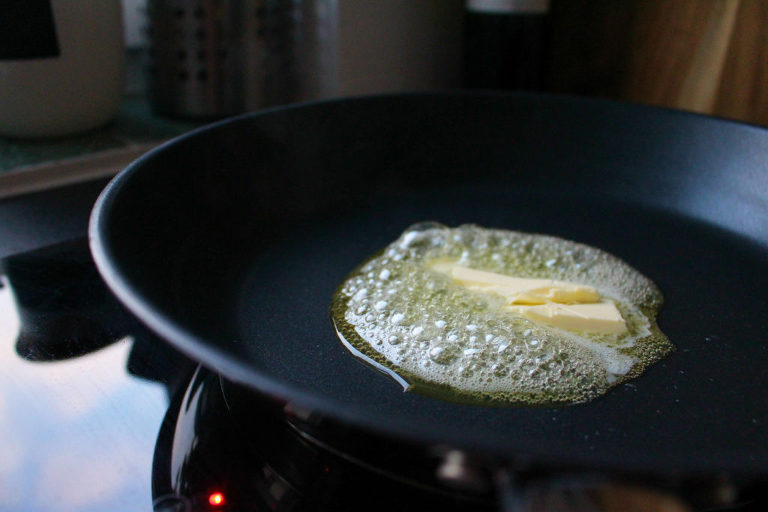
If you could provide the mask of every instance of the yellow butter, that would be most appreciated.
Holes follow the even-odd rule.
[[[431,264],[431,269],[445,274],[459,284],[471,290],[483,293],[491,293],[504,297],[506,301],[506,310],[534,321],[544,323],[561,329],[611,334],[621,334],[627,332],[626,323],[613,301],[601,300],[599,292],[591,286],[556,280],[522,278],[469,268],[449,261],[438,261]]]
[[[600,298],[598,291],[593,287],[549,279],[535,279],[514,277],[492,272],[478,270],[462,266],[452,262],[439,262],[432,265],[432,269],[444,273],[460,284],[470,289],[484,292],[495,293],[506,298],[509,304],[545,304],[549,302],[564,303],[590,303],[597,302]]]
[[[518,314],[533,321],[545,323],[562,329],[610,334],[621,334],[627,332],[626,323],[615,305],[612,301],[603,301],[598,303],[582,304],[566,304],[550,303],[538,305],[529,305],[525,306],[515,305],[507,306],[506,309],[514,314]]]

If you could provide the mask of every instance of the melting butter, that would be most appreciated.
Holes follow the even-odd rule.
[[[607,334],[622,334],[627,332],[626,324],[615,304],[610,300],[596,303],[584,304],[565,304],[551,303],[529,306],[508,306],[507,310],[537,322],[541,322],[567,330],[593,332]]]
[[[356,268],[338,288],[331,305],[332,320],[343,342],[355,356],[392,376],[405,388],[449,400],[485,404],[564,405],[588,401],[608,391],[614,385],[639,376],[647,368],[674,349],[655,323],[656,316],[663,302],[658,288],[647,278],[621,260],[596,248],[554,237],[466,225],[455,228],[429,223],[412,226],[381,252]]]
[[[600,295],[594,287],[548,279],[536,279],[515,277],[502,274],[469,268],[450,261],[437,261],[426,266],[447,275],[457,282],[471,289],[503,295],[512,304],[544,304],[548,302],[569,303],[587,303],[599,301]]]
[[[469,268],[450,261],[436,261],[426,266],[448,276],[461,285],[480,293],[492,293],[503,297],[508,303],[506,310],[538,322],[542,322],[562,329],[613,334],[622,334],[627,331],[626,324],[614,302],[609,300],[601,300],[600,294],[594,287],[580,284],[549,279],[534,279],[517,277]]]

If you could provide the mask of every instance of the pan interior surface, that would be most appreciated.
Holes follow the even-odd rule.
[[[764,155],[768,154],[768,133],[751,127],[665,111],[608,103],[536,96],[456,95],[385,97],[318,104],[245,117],[193,133],[137,161],[108,187],[95,210],[92,226],[97,264],[118,296],[145,321],[175,345],[226,375],[232,372],[257,389],[385,433],[453,443],[511,458],[524,455],[594,467],[617,467],[659,472],[728,470],[768,474],[768,408],[763,398],[768,384],[768,314],[768,236],[765,225],[768,200]],[[678,350],[641,376],[591,403],[560,408],[495,408],[456,404],[403,391],[395,382],[359,362],[340,344],[329,318],[329,304],[335,288],[354,267],[397,237],[408,225],[430,220],[453,226],[471,222],[488,227],[548,234],[592,245],[620,257],[657,283],[666,300],[658,322]]]

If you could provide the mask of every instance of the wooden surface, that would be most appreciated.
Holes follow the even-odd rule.
[[[550,55],[549,89],[558,92],[599,96],[684,109],[768,125],[768,0],[553,0]]]

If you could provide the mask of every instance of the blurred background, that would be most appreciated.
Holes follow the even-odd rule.
[[[696,111],[766,125],[768,120],[768,3],[762,0],[552,0],[552,43],[549,65],[549,89],[554,91],[613,98]]]
[[[334,90],[324,91],[327,96],[375,93],[391,91],[465,87],[538,90],[617,99],[707,113],[759,124],[768,124],[768,2],[761,0],[474,0],[389,0],[385,1],[337,0],[337,83]],[[146,16],[147,0],[124,0],[128,51],[147,47]]]
[[[768,2],[764,0],[111,0],[6,0],[0,15],[0,197],[26,190],[44,181],[49,184],[87,176],[112,174],[155,144],[218,118],[274,106],[309,100],[389,92],[468,89],[525,90],[614,99],[703,113],[768,126]],[[19,171],[38,170],[33,178]],[[85,163],[82,157],[99,157]]]

